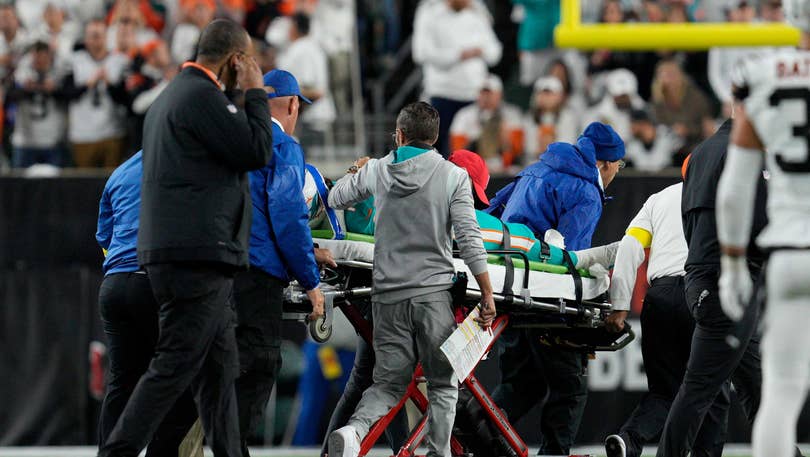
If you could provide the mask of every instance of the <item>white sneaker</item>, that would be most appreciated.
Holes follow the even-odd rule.
[[[626,457],[626,446],[624,440],[618,435],[611,435],[606,438],[605,446],[607,457]]]
[[[328,442],[328,453],[329,457],[358,457],[360,450],[360,440],[354,427],[348,425],[334,431],[329,435]]]

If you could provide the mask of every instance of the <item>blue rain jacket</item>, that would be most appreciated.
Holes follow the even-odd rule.
[[[307,291],[319,286],[319,271],[314,255],[311,233],[308,223],[309,212],[303,193],[305,174],[304,155],[300,144],[293,138],[285,133],[277,123],[273,122],[273,159],[265,168],[249,172],[251,197],[253,208],[249,252],[251,268],[257,268],[281,280],[296,279]]]
[[[598,176],[594,147],[590,140],[581,137],[576,146],[566,143],[552,143],[538,161],[520,172],[512,183],[497,193],[487,211],[507,222],[526,224],[541,240],[546,230],[555,229],[564,235],[567,250],[578,250],[590,247],[593,233],[600,218],[604,199]]]

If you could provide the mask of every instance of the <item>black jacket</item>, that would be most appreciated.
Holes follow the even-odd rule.
[[[137,250],[139,265],[181,262],[216,262],[235,267],[247,267],[249,235],[252,208],[246,171],[263,168],[272,159],[272,129],[266,94],[262,89],[246,90],[244,110],[238,109],[203,71],[187,66],[167,87],[149,109],[144,124],[142,197]]]
[[[720,249],[717,234],[715,211],[715,201],[718,183],[724,167],[732,123],[729,118],[718,130],[715,134],[696,147],[692,154],[685,177],[682,195],[682,212],[684,231],[689,249],[685,265],[687,286],[702,279],[715,283],[719,277],[720,265]],[[749,266],[754,274],[758,274],[765,256],[755,243],[755,238],[767,223],[766,207],[767,191],[764,176],[760,174],[757,190],[751,240],[748,249]]]

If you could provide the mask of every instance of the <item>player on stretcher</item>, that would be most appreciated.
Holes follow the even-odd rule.
[[[485,250],[501,250],[506,248],[504,242],[504,226],[509,234],[509,249],[518,250],[526,254],[533,269],[537,266],[535,262],[566,267],[565,252],[569,255],[575,269],[595,269],[594,273],[602,274],[611,267],[615,258],[618,243],[577,251],[566,251],[558,246],[564,246],[564,240],[561,234],[555,230],[546,231],[545,240],[540,240],[526,225],[518,223],[505,223],[496,217],[476,209],[476,217],[484,239]],[[341,239],[347,235],[342,231],[345,226],[347,233],[374,236],[375,220],[374,197],[372,197],[343,212],[333,210],[323,203],[330,184],[313,165],[307,165],[304,193],[310,209],[310,228],[316,231],[326,231],[331,233],[334,238]],[[474,193],[476,208],[485,206]]]

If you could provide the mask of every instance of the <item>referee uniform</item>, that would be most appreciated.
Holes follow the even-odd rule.
[[[645,443],[651,443],[658,437],[685,373],[695,324],[687,306],[684,290],[684,265],[687,255],[687,247],[680,216],[682,183],[668,187],[649,197],[640,211],[631,222],[619,247],[611,283],[610,294],[615,311],[629,311],[637,270],[645,258],[645,249],[649,249],[647,279],[650,286],[646,294],[641,314],[642,338],[642,353],[648,384],[648,391],[630,417],[621,428],[619,434],[610,436],[606,441],[606,450],[609,457],[640,456]],[[694,455],[721,456],[723,442],[719,439],[726,417],[713,417],[703,424],[703,431],[696,445],[699,449]]]
[[[724,166],[732,122],[728,119],[714,135],[698,146],[692,154],[685,176],[682,200],[682,214],[684,231],[689,249],[685,267],[685,281],[687,302],[696,323],[686,375],[669,413],[658,448],[657,457],[682,457],[692,450],[699,430],[706,414],[719,414],[728,408],[719,394],[730,378],[749,423],[753,423],[760,402],[761,374],[758,327],[759,307],[754,305],[739,323],[732,322],[722,310],[719,299],[718,286],[720,267],[720,253],[716,227],[715,202],[718,182]],[[767,223],[765,181],[761,176],[758,188],[752,234],[753,240]],[[750,269],[756,281],[765,256],[753,244],[748,256]],[[728,336],[736,336],[738,344],[728,345]]]
[[[138,152],[114,171],[106,183],[99,206],[98,227],[96,237],[105,254],[103,267],[105,275],[99,293],[99,309],[106,337],[110,362],[110,376],[99,419],[99,446],[103,445],[116,423],[139,379],[147,370],[158,339],[158,304],[154,298],[146,272],[139,269],[136,256],[136,244],[139,215],[142,168],[142,153]],[[180,444],[198,415],[190,391],[186,390],[160,425],[147,449],[146,457],[177,457]]]

